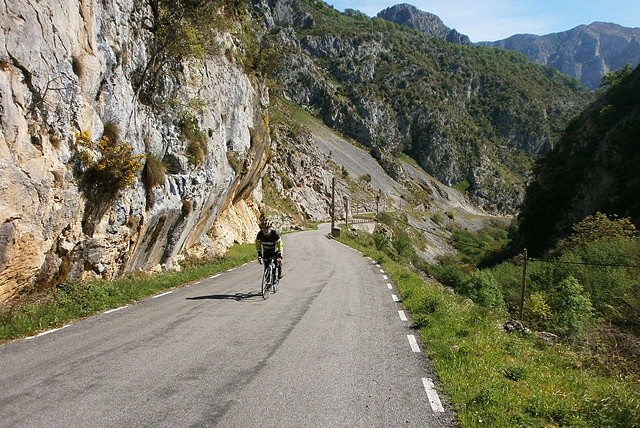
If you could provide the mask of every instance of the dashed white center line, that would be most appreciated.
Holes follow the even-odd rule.
[[[401,320],[402,321],[406,321],[408,320],[406,316],[404,311],[403,310],[399,310],[398,313]]]
[[[396,296],[398,295],[392,294],[392,300],[395,302],[399,302],[399,298]]]
[[[436,412],[445,412],[440,399],[437,393],[434,389],[434,384],[432,380],[428,378],[421,378],[428,398],[433,411]]]
[[[420,349],[416,339],[414,335],[407,335],[412,351],[418,353],[416,352],[420,352]]]

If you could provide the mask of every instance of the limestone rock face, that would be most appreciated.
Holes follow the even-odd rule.
[[[201,243],[222,213],[243,212],[238,223],[257,230],[250,213],[257,211],[253,191],[266,164],[263,154],[269,139],[262,113],[269,96],[263,85],[221,52],[235,49],[233,37],[220,34],[221,55],[180,63],[177,72],[167,74],[157,98],[165,102],[160,106],[142,102],[134,81],[150,60],[149,43],[154,37],[149,29],[152,12],[135,0],[60,2],[49,0],[22,0],[0,3],[0,209],[0,302],[26,288],[56,284],[68,279],[109,278],[128,272],[174,264],[177,257],[189,248]],[[95,148],[83,149],[78,142],[78,133],[86,132],[94,145],[107,130],[117,128],[121,142],[129,144],[134,154],[163,159],[167,169],[163,183],[145,187],[139,170],[134,182],[104,204],[91,199],[82,189],[81,155],[97,158],[101,155]],[[188,159],[188,142],[182,137],[180,117],[193,116],[206,141],[205,158],[196,165]],[[247,239],[237,226],[237,236],[227,236],[222,244]],[[239,159],[243,168],[233,168],[231,158]]]

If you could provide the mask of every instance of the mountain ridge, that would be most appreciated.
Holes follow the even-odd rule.
[[[616,23],[596,21],[589,24],[582,24],[564,31],[540,35],[525,33],[517,33],[507,38],[494,41],[480,41],[473,45],[501,48],[522,53],[534,62],[552,67],[569,76],[576,78],[586,87],[593,90],[599,87],[603,76],[610,72],[617,70],[628,64],[633,68],[640,63],[640,27],[625,27]],[[431,37],[437,37],[457,44],[471,44],[469,37],[447,27],[437,15],[421,10],[411,4],[401,3],[387,8],[378,13],[377,17],[413,29]]]
[[[502,48],[520,52],[535,62],[550,66],[581,81],[582,85],[594,90],[600,86],[602,77],[611,71],[615,71],[627,64],[635,68],[640,62],[640,28],[624,27],[614,23],[600,22],[596,21],[590,24],[583,24],[566,31],[544,35],[516,34],[505,39],[491,42],[482,42],[478,45]]]

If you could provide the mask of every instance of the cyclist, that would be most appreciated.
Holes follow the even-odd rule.
[[[260,225],[261,230],[257,233],[255,244],[257,252],[259,263],[262,263],[262,258],[274,258],[275,260],[278,273],[278,279],[282,279],[282,264],[283,244],[279,234],[273,227],[271,220],[265,218]]]

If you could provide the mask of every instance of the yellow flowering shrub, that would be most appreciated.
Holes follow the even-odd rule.
[[[86,168],[82,177],[81,186],[85,193],[94,196],[100,195],[113,197],[122,190],[134,183],[137,175],[143,167],[144,155],[135,155],[132,147],[128,142],[119,141],[104,134],[97,144],[97,149],[101,156]],[[76,134],[76,144],[89,148],[93,147],[90,131],[83,131]]]

